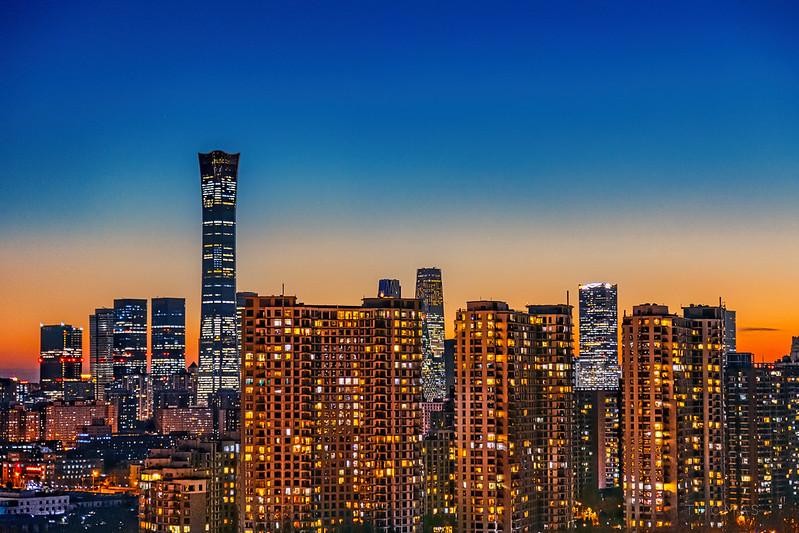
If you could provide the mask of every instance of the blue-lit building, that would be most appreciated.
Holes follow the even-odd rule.
[[[154,381],[164,381],[174,374],[185,369],[185,298],[153,298],[151,302],[151,371]]]
[[[207,405],[209,396],[221,388],[239,390],[240,368],[237,343],[236,272],[235,246],[236,242],[235,224],[237,181],[239,154],[230,154],[220,151],[214,151],[206,154],[198,153],[201,177],[203,231],[202,236],[202,293],[199,350],[199,377],[197,401],[201,405]]]
[[[126,375],[147,374],[147,299],[115,299],[114,304],[114,314],[113,337],[114,348],[113,363],[113,373],[114,379],[119,379]]]
[[[575,385],[578,390],[618,390],[621,373],[618,355],[618,326],[617,285],[608,283],[587,283],[579,286],[579,355],[576,359]]]
[[[442,277],[440,268],[418,268],[417,273],[415,298],[422,300],[423,326],[423,353],[422,376],[422,390],[425,401],[431,401],[445,398],[447,393],[446,388],[444,353],[444,314]]]

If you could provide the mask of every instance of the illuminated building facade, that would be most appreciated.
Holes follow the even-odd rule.
[[[151,303],[151,371],[153,379],[163,384],[170,376],[185,369],[185,298],[152,298]]]
[[[689,527],[722,527],[722,515],[712,512],[726,506],[722,380],[723,348],[723,316],[721,307],[697,306],[683,307],[683,317],[669,313],[667,306],[646,304],[633,307],[632,315],[623,318],[623,391],[622,410],[623,432],[623,487],[627,527],[634,529]]]
[[[241,526],[245,533],[276,531],[343,531],[359,527],[378,532],[421,532],[422,506],[421,419],[421,308],[418,299],[366,298],[361,307],[303,305],[292,296],[247,297],[243,321],[242,465]]]
[[[127,375],[139,375],[147,373],[147,299],[115,299],[114,304],[114,314],[113,337],[114,346],[113,365],[113,371],[114,379],[119,379]]]
[[[236,261],[235,252],[236,236],[235,227],[236,195],[239,154],[230,154],[220,151],[214,151],[206,154],[198,154],[201,178],[203,230],[202,239],[202,291],[199,357],[198,404],[206,405],[210,394],[221,388],[239,390],[240,366],[238,354],[236,320]]]
[[[457,531],[513,531],[526,532],[570,529],[573,525],[573,468],[572,387],[573,381],[571,308],[567,306],[529,306],[533,313],[511,310],[506,303],[497,301],[473,301],[457,312],[455,326],[456,396],[456,489]]]
[[[396,279],[380,279],[379,282],[378,293],[378,297],[385,298],[401,298],[401,288],[400,281]]]
[[[212,409],[207,407],[195,406],[194,407],[176,408],[161,408],[155,410],[155,420],[156,430],[159,434],[166,435],[177,432],[185,432],[190,435],[207,435],[213,433],[213,426]]]
[[[80,427],[92,425],[94,420],[101,419],[112,426],[112,431],[117,432],[115,408],[100,401],[92,402],[74,401],[76,402],[54,402],[45,408],[44,432],[46,440],[59,440],[65,443],[73,443],[76,439]]]
[[[455,468],[456,460],[455,433],[452,427],[435,429],[425,436],[423,442],[424,482],[425,495],[424,500],[424,516],[436,519],[444,525],[455,526],[455,513],[456,475]]]
[[[789,417],[786,394],[786,374],[780,365],[752,363],[752,353],[727,353],[724,377],[726,444],[728,492],[728,508],[736,514],[755,515],[778,510],[784,506],[789,495],[789,446],[790,432],[787,424]]]
[[[618,357],[618,326],[617,285],[608,283],[587,283],[579,286],[579,356],[576,360],[575,376],[577,389],[594,390],[618,390],[619,386],[620,371]]]
[[[23,405],[14,405],[0,410],[0,440],[4,440],[12,442],[30,442],[40,440],[41,436],[41,419],[40,412],[35,410],[27,411]]]
[[[418,268],[417,273],[415,297],[422,301],[423,323],[423,348],[422,387],[424,399],[430,401],[446,398],[446,383],[444,353],[444,319],[443,290],[441,270],[437,268]]]
[[[59,325],[42,325],[40,329],[40,382],[41,388],[47,391],[56,391],[63,393],[66,382],[73,381],[80,382],[82,365],[82,328],[77,328],[63,323]]]
[[[173,533],[177,531],[181,533],[205,533],[210,531],[209,497],[208,488],[210,481],[208,471],[194,466],[191,451],[179,451],[174,449],[152,450],[139,473],[138,481],[139,503],[139,531],[144,532]]]
[[[105,386],[114,379],[113,357],[114,353],[114,326],[115,316],[114,309],[108,308],[96,308],[94,314],[89,316],[89,328],[90,342],[89,355],[90,373],[95,389],[95,399],[105,400]]]

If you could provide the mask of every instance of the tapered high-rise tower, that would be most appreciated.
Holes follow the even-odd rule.
[[[199,153],[203,210],[201,330],[199,344],[199,363],[198,404],[207,405],[209,395],[222,388],[239,390],[239,362],[237,353],[236,311],[235,208],[239,154],[230,154],[220,151],[215,151],[205,154]]]

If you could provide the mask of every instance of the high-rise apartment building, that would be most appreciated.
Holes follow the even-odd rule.
[[[786,389],[786,374],[780,365],[752,363],[752,354],[732,352],[726,354],[724,380],[726,443],[726,478],[728,482],[728,508],[736,515],[754,516],[763,513],[775,511],[783,507],[789,498],[789,472],[790,468],[788,411]]]
[[[617,285],[608,283],[588,283],[579,285],[579,355],[576,360],[575,376],[577,389],[590,390],[618,390],[619,386],[620,371],[618,357],[618,326]]]
[[[455,324],[456,398],[456,485],[457,531],[513,531],[526,532],[567,529],[573,526],[573,469],[572,388],[573,384],[571,308],[567,306],[531,306],[528,312],[511,310],[506,303],[495,301],[473,301],[457,312]]]
[[[578,432],[577,436],[575,465],[576,469],[576,496],[579,501],[594,500],[599,491],[620,486],[621,438],[620,412],[621,390],[589,390],[581,389],[575,391],[575,426]]]
[[[236,507],[237,471],[239,452],[239,443],[231,439],[201,437],[182,440],[176,445],[168,449],[155,449],[151,451],[138,475],[140,494],[139,506],[140,530],[170,533],[177,531],[181,533],[238,533]]]
[[[401,288],[400,281],[396,279],[380,279],[378,289],[378,297],[391,298],[401,298]]]
[[[424,399],[428,401],[445,398],[447,393],[446,388],[444,353],[444,319],[443,290],[441,270],[437,268],[418,268],[417,275],[415,297],[422,301],[423,323],[423,346],[422,387]]]
[[[105,386],[114,379],[113,357],[114,353],[114,328],[115,316],[114,309],[108,308],[97,308],[89,318],[90,352],[90,373],[95,389],[95,399],[105,400]]]
[[[82,365],[82,328],[77,328],[70,325],[61,323],[60,325],[42,325],[40,329],[40,382],[41,388],[47,391],[58,391],[63,392],[65,388],[65,382],[80,382]]]
[[[151,373],[154,380],[163,383],[171,376],[185,369],[185,298],[152,298],[151,303]]]
[[[119,379],[126,375],[139,375],[147,373],[147,299],[114,299],[114,308],[113,343],[114,343],[113,370],[114,379]]]
[[[633,307],[632,315],[623,318],[623,393],[622,410],[623,432],[623,485],[626,523],[633,529],[692,527],[722,527],[722,516],[711,511],[725,508],[726,503],[722,383],[723,345],[723,316],[721,307],[698,306],[684,307],[683,317],[671,314],[666,306],[645,304]]]
[[[366,298],[361,307],[303,305],[293,296],[247,297],[243,320],[242,429],[242,462],[241,527],[245,533],[276,531],[348,531],[359,526],[375,532],[421,532],[422,495],[421,432],[421,309],[418,299]]]
[[[230,154],[220,151],[214,151],[206,154],[198,153],[201,178],[203,230],[202,237],[202,290],[199,361],[198,404],[206,405],[210,394],[221,388],[239,390],[240,368],[237,343],[236,313],[236,265],[235,248],[236,240],[235,223],[236,195],[239,154]]]

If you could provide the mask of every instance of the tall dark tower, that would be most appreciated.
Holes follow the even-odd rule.
[[[164,381],[175,373],[185,370],[185,298],[153,298],[151,302],[151,373],[154,378]]]
[[[220,151],[215,151],[205,154],[199,153],[203,210],[201,330],[199,344],[199,375],[197,400],[200,405],[207,405],[209,395],[222,388],[239,390],[240,366],[237,354],[236,308],[235,215],[237,179],[239,154],[230,154]]]
[[[95,388],[95,399],[105,400],[105,386],[114,379],[113,368],[114,344],[114,333],[115,313],[113,308],[97,308],[94,314],[90,315],[89,320],[90,350],[90,372]]]
[[[113,379],[120,379],[126,375],[142,375],[147,373],[147,299],[114,299],[114,306],[113,344],[114,348],[113,363]]]
[[[82,329],[63,324],[57,325],[42,325],[40,332],[40,383],[43,389],[53,391],[63,391],[65,381],[80,381],[82,364]]]

